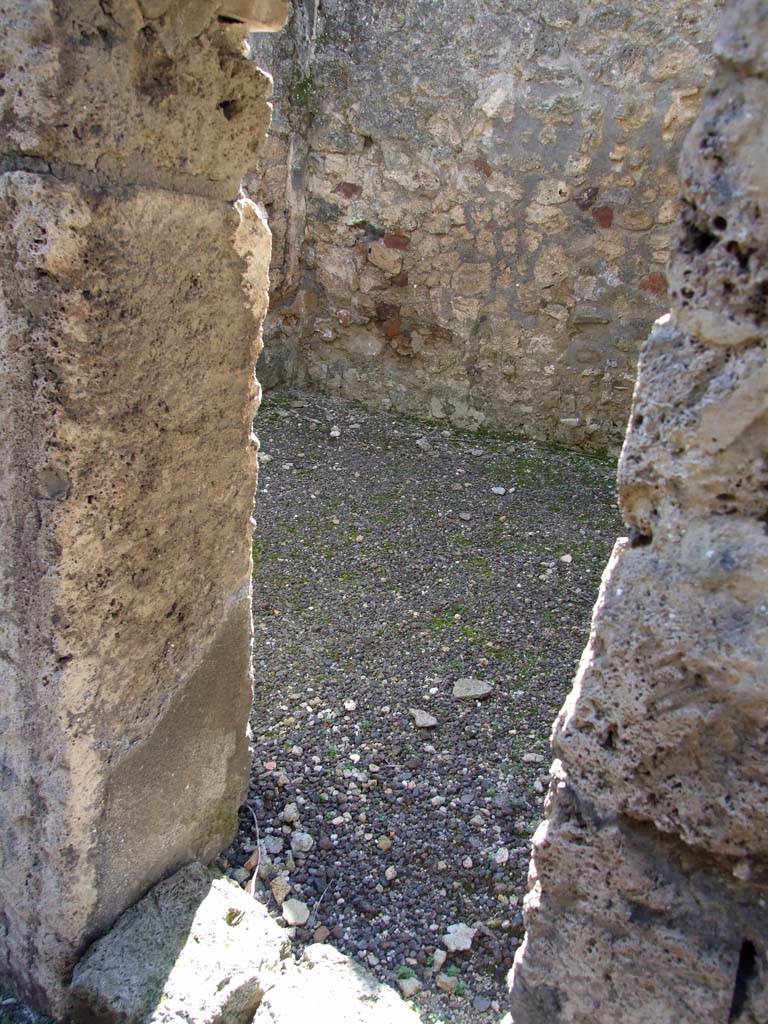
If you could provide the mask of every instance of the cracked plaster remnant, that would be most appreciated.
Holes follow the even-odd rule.
[[[766,520],[768,485],[768,198],[768,7],[760,0],[740,0],[729,7],[714,45],[720,67],[682,150],[682,210],[669,267],[672,315],[660,319],[643,348],[630,422],[619,468],[620,501],[629,536],[618,541],[603,578],[588,643],[572,690],[554,726],[552,781],[546,803],[546,818],[535,835],[525,916],[527,934],[510,976],[513,1024],[584,1024],[611,1019],[627,1024],[699,1024],[703,1021],[758,1024],[768,1021],[768,876],[768,755],[765,738],[768,644],[768,534]]]

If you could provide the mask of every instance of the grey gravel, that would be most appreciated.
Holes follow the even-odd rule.
[[[241,810],[241,831],[221,865],[242,867],[257,831],[289,838],[279,813],[291,802],[300,809],[301,827],[316,840],[307,852],[271,855],[270,872],[290,876],[291,895],[311,908],[309,921],[292,936],[298,953],[318,931],[390,985],[411,972],[424,984],[413,1000],[422,1013],[460,1024],[495,1022],[506,999],[505,978],[523,934],[521,910],[533,832],[541,818],[550,726],[568,690],[586,639],[599,578],[620,527],[615,501],[615,465],[505,437],[480,437],[309,395],[268,392],[256,423],[263,455],[257,501],[254,582],[255,753],[248,809]],[[436,987],[441,936],[457,921],[479,927],[470,950],[448,955],[448,992]],[[453,699],[453,685],[470,676],[494,686],[485,701]],[[418,708],[438,719],[437,728],[417,730],[407,709]],[[280,909],[266,887],[260,895],[276,917]],[[503,480],[507,494],[491,494]]]

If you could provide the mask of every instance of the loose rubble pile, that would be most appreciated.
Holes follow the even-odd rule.
[[[533,832],[539,820],[549,761],[548,734],[584,646],[599,576],[617,531],[613,465],[521,442],[441,430],[334,400],[270,392],[257,422],[262,464],[254,557],[255,676],[253,776],[239,834],[219,864],[284,926],[298,954],[310,943],[331,943],[413,1000],[425,1021],[473,1022],[497,1019],[503,1010],[505,977],[522,936],[521,906]]]

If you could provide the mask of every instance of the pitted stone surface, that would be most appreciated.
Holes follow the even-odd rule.
[[[244,26],[219,22],[215,0],[198,0],[194,3],[145,3],[145,14],[137,3],[101,5],[95,0],[71,0],[58,6],[44,0],[2,0],[0,7],[0,69],[5,77],[2,108],[6,140],[3,155],[30,156],[65,177],[80,172],[100,184],[116,181],[235,198],[245,169],[251,167],[269,126],[271,79],[253,63],[244,59]]]
[[[544,821],[536,833],[525,912],[527,935],[510,977],[513,1024],[581,1024],[616,1017],[627,1023],[696,1024],[701,1021],[758,1022],[767,1017],[768,883],[763,866],[768,845],[767,761],[764,735],[768,644],[768,538],[765,527],[768,445],[766,280],[768,273],[768,83],[764,76],[768,39],[768,15],[760,0],[739,0],[725,17],[715,48],[722,65],[685,144],[681,161],[682,213],[670,266],[673,312],[658,322],[643,349],[635,398],[619,470],[620,502],[630,537],[619,539],[603,578],[590,636],[572,692],[553,727],[555,761]]]
[[[645,2],[643,6],[554,3],[366,2],[297,5],[288,35],[254,45],[276,78],[276,129],[266,147],[257,189],[270,205],[275,235],[272,281],[273,299],[262,362],[267,383],[292,378],[302,385],[463,426],[497,426],[576,447],[618,450],[628,414],[639,347],[654,319],[667,308],[665,268],[677,213],[676,161],[680,140],[696,114],[709,72],[709,53],[721,2]]]
[[[0,277],[0,691],[2,731],[0,754],[0,987],[61,1018],[68,1012],[64,984],[84,947],[159,879],[191,860],[213,858],[234,832],[248,766],[247,719],[250,701],[250,520],[257,468],[251,423],[258,391],[253,375],[265,306],[270,239],[261,209],[245,198],[229,203],[268,126],[268,78],[244,58],[245,26],[219,20],[217,3],[7,2],[0,4],[0,68],[3,74],[4,151],[0,174],[2,269]]]
[[[263,907],[234,883],[210,872],[198,864],[192,864],[158,886],[120,917],[107,936],[95,942],[75,968],[72,984],[77,1019],[96,1019],[106,1024],[249,1024],[265,991],[274,981],[282,960],[290,951],[284,932],[274,923]]]

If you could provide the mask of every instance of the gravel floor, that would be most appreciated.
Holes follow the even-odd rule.
[[[241,831],[222,864],[242,882],[259,858],[254,891],[279,916],[281,899],[292,898],[280,920],[296,920],[295,945],[326,938],[390,983],[423,988],[413,999],[425,1022],[497,1021],[505,1001],[505,977],[522,934],[521,910],[532,834],[540,818],[549,761],[548,734],[585,644],[600,575],[620,526],[616,505],[613,465],[509,438],[481,437],[363,409],[340,401],[295,393],[270,392],[255,424],[262,444],[254,560],[255,674],[255,756],[248,808],[241,810]],[[476,930],[469,952],[451,952],[439,971],[447,928],[460,923]],[[453,697],[454,683],[467,677],[492,685],[483,701]],[[416,727],[411,708],[434,716],[434,727]]]

